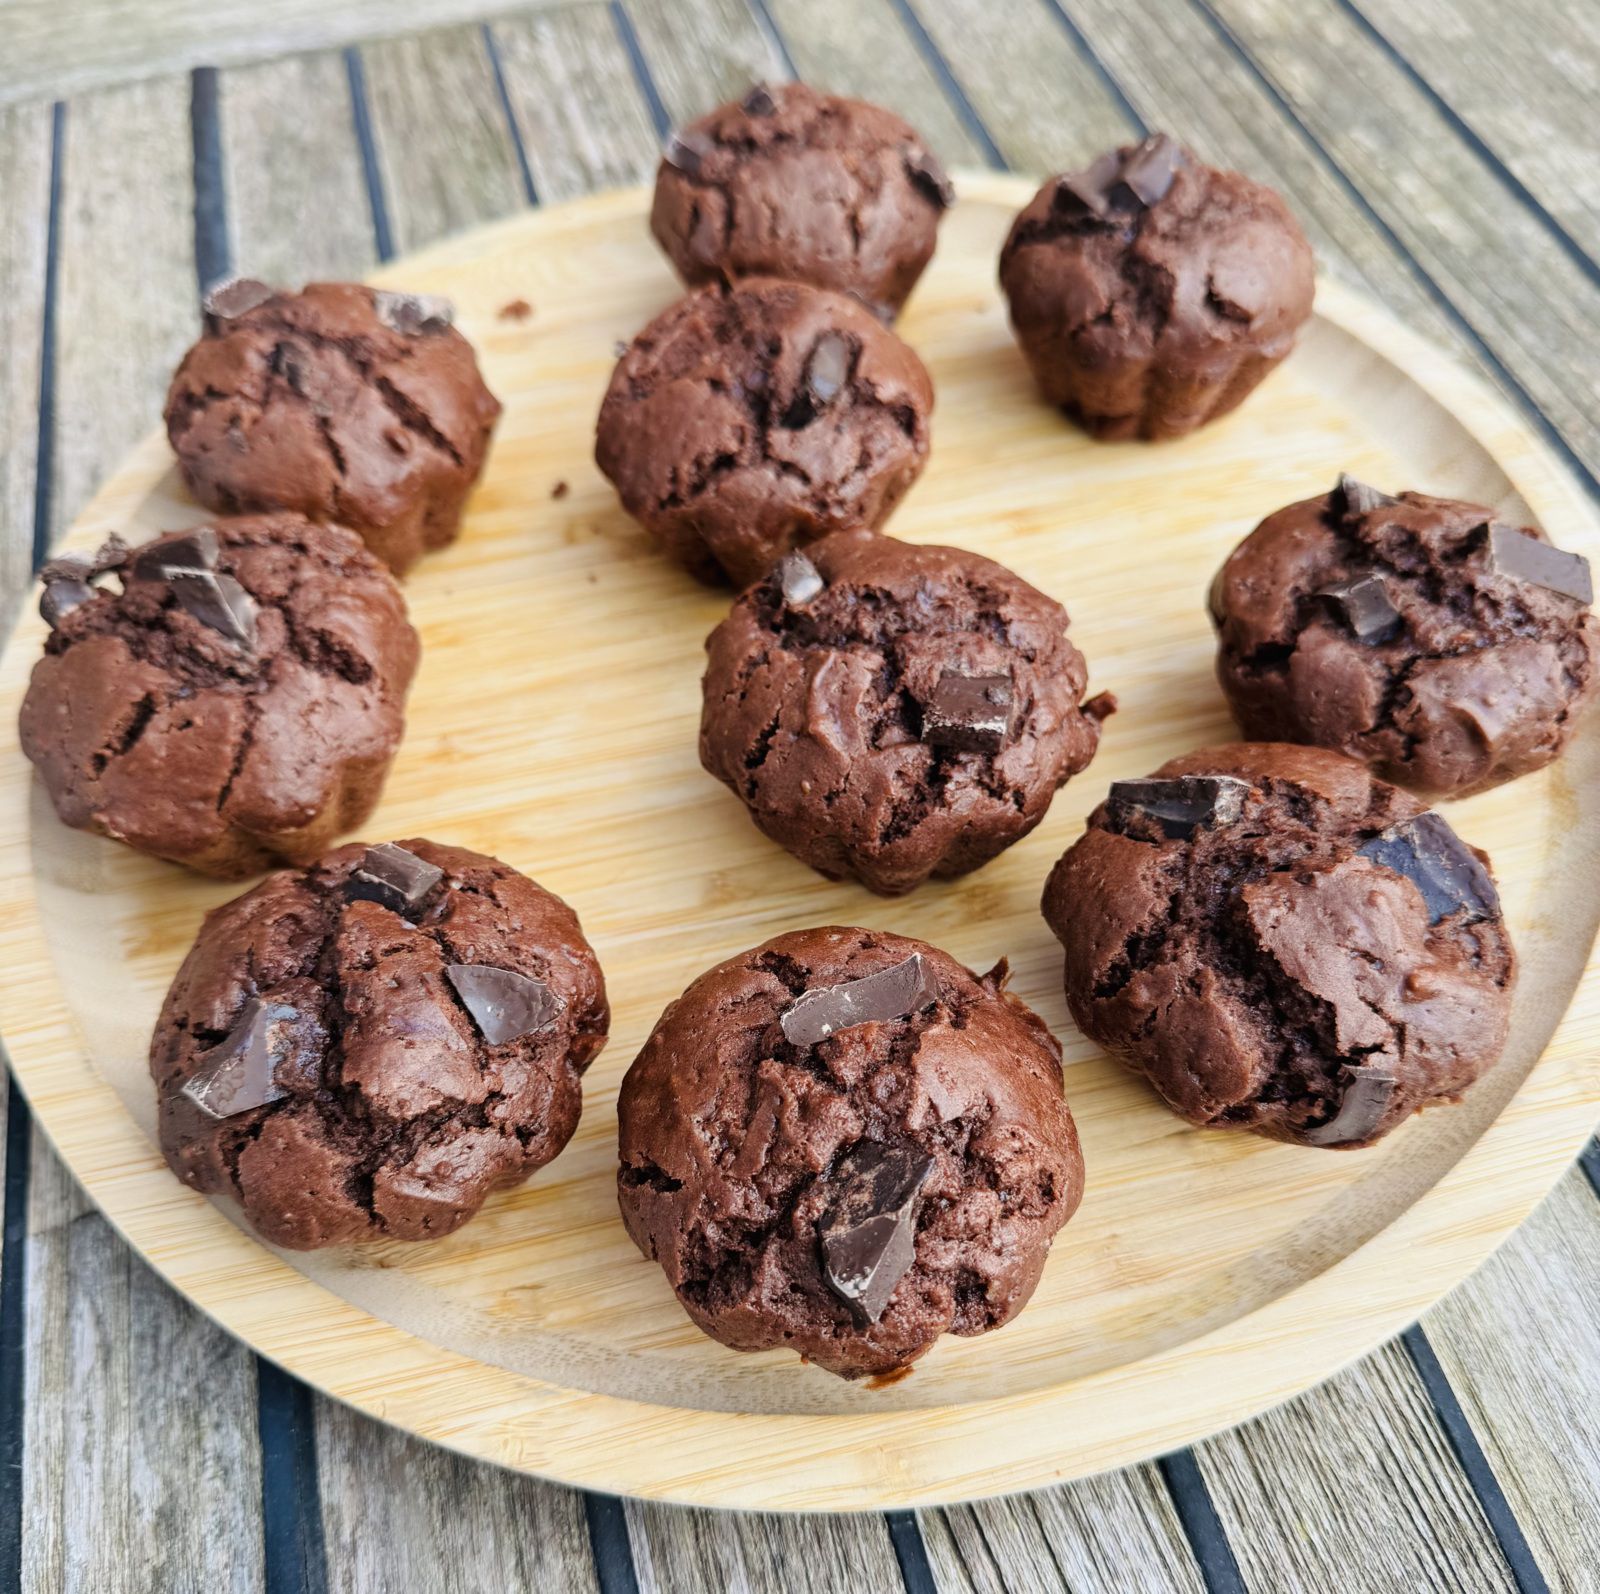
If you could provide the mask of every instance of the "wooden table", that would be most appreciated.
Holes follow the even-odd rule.
[[[758,78],[793,75],[888,102],[914,120],[950,164],[1052,170],[1160,125],[1289,193],[1329,270],[1367,289],[1499,385],[1599,495],[1600,140],[1590,108],[1600,69],[1600,10],[1543,0],[1361,0],[590,0],[484,19],[475,0],[313,5],[308,0],[0,1],[0,621],[10,625],[37,562],[110,466],[156,420],[168,372],[194,334],[197,285],[233,269],[284,281],[362,274],[377,260],[514,209],[648,177],[667,127]],[[971,1507],[862,1518],[735,1517],[587,1496],[456,1459],[321,1399],[231,1341],[149,1275],[86,1202],[36,1133],[13,1086],[7,1106],[0,1316],[0,1588],[389,1591],[602,1589],[1225,1590],[1600,1589],[1600,1156],[1596,1147],[1483,1271],[1398,1341],[1289,1406],[1177,1456],[1049,1492]]]

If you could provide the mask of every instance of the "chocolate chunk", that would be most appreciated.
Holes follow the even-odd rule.
[[[1304,1136],[1307,1143],[1316,1146],[1331,1146],[1365,1141],[1377,1129],[1389,1107],[1396,1090],[1396,1076],[1390,1069],[1377,1065],[1347,1065],[1348,1079],[1335,1115],[1323,1124],[1307,1129]]]
[[[1384,493],[1341,472],[1338,478],[1333,495],[1343,514],[1354,516],[1365,515],[1381,507],[1397,504],[1400,499]]]
[[[702,174],[705,162],[715,151],[715,143],[709,136],[701,132],[691,131],[683,134],[674,133],[668,139],[663,152],[663,160],[692,181],[698,181]]]
[[[1012,732],[1013,688],[1009,675],[968,676],[948,671],[940,678],[929,701],[923,705],[922,742],[964,751],[996,752],[1005,744]]]
[[[1117,181],[1122,162],[1116,151],[1101,156],[1085,170],[1058,177],[1051,207],[1069,215],[1087,213],[1102,218],[1108,214],[1110,190]]]
[[[167,566],[165,574],[181,606],[194,618],[244,648],[252,648],[255,642],[258,607],[254,599],[234,577],[207,569]]]
[[[824,589],[826,582],[814,563],[803,552],[795,551],[785,556],[776,567],[776,575],[784,604],[792,608],[804,607]]]
[[[203,314],[210,330],[219,330],[222,323],[241,317],[276,296],[276,290],[256,279],[236,277],[217,283],[206,292],[202,301]]]
[[[445,974],[488,1045],[499,1045],[549,1027],[566,1005],[545,983],[511,970],[476,964],[447,964]]]
[[[776,113],[777,103],[767,84],[757,83],[751,87],[741,103],[742,108],[748,115],[765,118]]]
[[[1127,190],[1138,204],[1147,207],[1155,205],[1169,192],[1179,167],[1186,163],[1186,157],[1181,145],[1164,133],[1157,133],[1144,141],[1123,161],[1118,177],[1118,186]]]
[[[447,298],[435,295],[411,294],[375,290],[373,296],[374,309],[379,319],[392,330],[409,336],[446,331],[453,323],[455,312],[453,303]]]
[[[204,526],[177,537],[167,538],[140,551],[134,560],[133,573],[139,578],[153,580],[168,579],[175,571],[179,573],[215,569],[219,558],[219,545],[216,532],[212,527]]]
[[[200,1056],[200,1068],[184,1085],[181,1093],[212,1118],[225,1119],[284,1098],[288,1093],[279,1082],[280,1065],[305,1049],[303,1038],[295,1032],[301,1014],[292,1006],[249,999],[233,1028],[221,1043]],[[312,1061],[320,1067],[320,1053]],[[295,1057],[303,1065],[308,1059]]]
[[[39,602],[39,613],[52,629],[56,629],[65,616],[94,596],[96,590],[90,582],[79,577],[60,577],[45,582]]]
[[[1593,602],[1593,587],[1590,566],[1585,558],[1558,548],[1513,526],[1500,522],[1491,522],[1487,529],[1488,560],[1491,569],[1516,580],[1528,582],[1572,599],[1586,606]]]
[[[913,1148],[862,1140],[839,1158],[824,1182],[831,1199],[817,1226],[824,1274],[832,1291],[869,1322],[880,1320],[896,1287],[914,1262],[916,1221],[922,1188],[932,1168],[933,1158]]]
[[[1126,834],[1130,821],[1140,818],[1154,823],[1167,837],[1187,839],[1200,830],[1233,823],[1239,818],[1252,786],[1237,777],[1196,775],[1172,778],[1113,782],[1107,797],[1108,815],[1113,829]]]
[[[1358,854],[1412,881],[1419,889],[1432,924],[1459,910],[1466,910],[1471,919],[1489,918],[1499,912],[1499,900],[1493,881],[1480,859],[1437,813],[1429,812],[1401,822],[1369,839],[1358,850]]]
[[[916,952],[903,961],[864,978],[806,990],[779,1016],[783,1037],[797,1047],[810,1048],[841,1030],[871,1022],[882,1022],[906,1017],[938,999],[937,985],[921,954]]]
[[[444,871],[394,843],[384,843],[368,848],[359,867],[345,882],[344,893],[347,900],[373,900],[406,918],[414,918],[428,906],[443,886]]]
[[[1359,641],[1371,644],[1387,640],[1393,636],[1401,624],[1402,617],[1390,599],[1386,583],[1379,575],[1369,573],[1350,577],[1323,589],[1316,595],[1326,600],[1343,619]]]
[[[930,151],[920,149],[906,157],[906,172],[913,186],[940,210],[947,209],[954,203],[955,195],[954,185],[942,165]]]
[[[805,376],[807,391],[814,409],[820,411],[832,403],[848,380],[852,348],[849,340],[841,334],[827,331],[818,338],[807,363]]]

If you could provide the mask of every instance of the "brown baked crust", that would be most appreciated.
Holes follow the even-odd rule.
[[[1600,622],[1585,603],[1496,570],[1488,545],[1493,512],[1483,506],[1410,492],[1363,512],[1337,486],[1329,494],[1289,505],[1266,518],[1231,554],[1212,585],[1211,610],[1219,641],[1217,676],[1242,730],[1250,738],[1316,743],[1361,759],[1387,778],[1434,796],[1464,796],[1545,766],[1562,752],[1600,686]],[[1399,619],[1391,633],[1362,641],[1336,607],[1319,595],[1340,582],[1376,575]]]
[[[919,475],[928,457],[933,385],[916,353],[851,299],[798,283],[753,278],[734,287],[711,287],[682,298],[640,332],[618,362],[599,415],[595,458],[630,512],[673,558],[704,580],[726,579],[741,587],[765,575],[783,553],[835,531],[880,527]],[[819,349],[842,339],[847,378],[828,403],[812,402],[808,376]]]
[[[220,513],[286,510],[352,527],[393,571],[403,575],[422,553],[454,541],[466,501],[481,472],[500,405],[483,382],[472,347],[454,327],[431,321],[419,331],[399,331],[380,316],[376,291],[358,283],[313,283],[298,293],[275,292],[254,307],[227,318],[208,317],[207,331],[185,356],[172,381],[165,408],[166,426],[186,485],[199,502]]]
[[[870,103],[823,94],[801,83],[764,85],[685,126],[670,142],[658,170],[650,224],[654,236],[688,285],[752,276],[784,277],[851,294],[887,319],[897,314],[934,252],[938,223],[953,197],[947,180],[919,134],[899,117]]]
[[[1138,204],[1126,189],[1114,190],[1105,215],[1096,215],[1073,199],[1068,178],[1049,179],[1016,218],[1000,257],[1000,280],[1010,306],[1012,326],[1042,394],[1096,437],[1159,439],[1180,436],[1235,408],[1290,351],[1312,308],[1315,265],[1310,247],[1289,208],[1275,191],[1238,173],[1208,167],[1184,150],[1168,191],[1151,205]],[[1148,146],[1129,146],[1102,160],[1128,160]]]
[[[1423,805],[1352,760],[1318,748],[1256,743],[1206,748],[1163,765],[1155,776],[1228,775],[1255,788],[1238,822],[1201,830],[1188,840],[1115,827],[1107,803],[1092,812],[1085,833],[1055,866],[1044,891],[1043,914],[1065,949],[1065,989],[1072,1016],[1085,1033],[1150,1082],[1175,1111],[1196,1125],[1249,1129],[1278,1140],[1310,1144],[1337,1114],[1355,1068],[1381,1068],[1394,1074],[1393,1098],[1364,1133],[1326,1144],[1369,1145],[1421,1107],[1456,1099],[1498,1059],[1507,1031],[1516,960],[1499,906],[1480,919],[1460,910],[1432,923],[1415,883],[1356,852],[1371,837],[1423,812]]]
[[[701,763],[739,797],[762,832],[829,878],[853,877],[881,894],[903,894],[932,876],[947,878],[974,870],[1029,833],[1042,819],[1057,788],[1093,758],[1109,699],[1082,705],[1088,666],[1067,637],[1067,611],[1005,567],[963,549],[908,544],[888,537],[843,534],[811,545],[806,552],[827,585],[801,608],[785,604],[779,580],[771,577],[746,591],[708,640],[700,740]],[[931,745],[920,739],[924,706],[946,674],[1009,677],[1015,706],[1012,734],[997,751]]]
[[[420,652],[397,582],[351,532],[280,514],[214,521],[221,571],[237,579],[259,606],[254,646],[242,648],[186,611],[167,582],[135,573],[140,556],[186,538],[172,533],[131,551],[118,574],[123,591],[105,586],[61,618],[34,669],[20,714],[20,738],[64,824],[102,834],[204,873],[235,879],[280,862],[306,862],[367,817],[375,806],[404,729],[404,704]]]
[[[496,858],[412,838],[400,846],[446,872],[443,892],[412,922],[376,900],[346,900],[342,886],[366,856],[363,844],[341,847],[304,872],[279,872],[208,915],[166,998],[151,1043],[150,1066],[159,1097],[160,1145],[175,1174],[197,1190],[234,1197],[252,1226],[272,1244],[301,1249],[380,1238],[422,1240],[449,1233],[473,1216],[494,1189],[521,1182],[557,1155],[571,1137],[581,1113],[581,1075],[604,1044],[610,1020],[601,970],[570,907]],[[311,1065],[293,1074],[277,1069],[283,1098],[219,1120],[195,1107],[182,1089],[204,1066],[203,1054],[228,1037],[251,999],[291,1007]],[[464,963],[508,969],[547,984],[565,1004],[552,1027],[490,1046],[442,973],[446,965]]]
[[[1053,1236],[1076,1210],[1083,1189],[1083,1164],[1073,1120],[1061,1092],[1060,1047],[1041,1020],[1003,989],[1004,966],[981,978],[926,943],[880,932],[836,927],[789,932],[707,971],[667,1008],[623,1082],[619,1103],[620,1143],[619,1200],[629,1232],[645,1255],[659,1262],[688,1314],[711,1338],[738,1350],[786,1347],[846,1378],[886,1372],[922,1356],[942,1333],[977,1335],[1010,1320],[1034,1292]],[[915,1258],[877,1323],[864,1323],[828,1288],[817,1256],[817,1231],[825,1176],[838,1157],[863,1140],[907,1146],[934,1158],[916,1226]],[[938,985],[938,1004],[901,1020],[848,1027],[803,1054],[782,1037],[779,1015],[804,989],[860,978],[920,952]]]

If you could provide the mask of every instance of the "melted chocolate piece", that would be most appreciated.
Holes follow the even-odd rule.
[[[812,561],[803,552],[795,551],[785,556],[777,565],[776,576],[784,604],[792,608],[800,608],[810,603],[826,587],[825,579]]]
[[[1369,573],[1351,577],[1322,589],[1316,596],[1327,600],[1360,642],[1373,644],[1390,639],[1402,624],[1402,617],[1391,601],[1386,583],[1379,575]]]
[[[565,1004],[545,983],[512,970],[476,964],[454,964],[445,966],[444,972],[487,1044],[498,1045],[547,1028],[563,1011]]]
[[[156,545],[143,548],[134,559],[133,574],[142,579],[157,580],[168,579],[172,574],[215,569],[219,558],[219,542],[214,528],[205,525],[178,537],[164,539]]]
[[[1108,213],[1110,193],[1118,178],[1121,168],[1121,158],[1115,150],[1101,156],[1085,170],[1059,177],[1052,200],[1052,207],[1068,214],[1088,213],[1103,219]]]
[[[244,648],[254,647],[258,608],[253,598],[234,577],[209,570],[167,566],[166,576],[181,606],[197,620]]]
[[[391,842],[368,847],[359,868],[344,882],[345,900],[369,900],[377,902],[404,918],[414,918],[428,906],[443,887],[445,871]]]
[[[1381,1122],[1393,1099],[1396,1089],[1396,1076],[1390,1069],[1377,1065],[1347,1065],[1348,1079],[1335,1115],[1323,1124],[1307,1129],[1305,1135],[1306,1142],[1315,1146],[1334,1146],[1360,1142],[1369,1138]]]
[[[824,1277],[831,1290],[870,1323],[880,1320],[897,1285],[913,1265],[915,1250],[915,1228],[922,1187],[933,1166],[933,1158],[911,1147],[890,1146],[863,1139],[838,1159],[825,1181],[831,1199],[820,1220],[818,1230]]]
[[[777,103],[766,83],[757,83],[751,87],[741,103],[741,107],[747,114],[757,117],[768,117],[776,113]]]
[[[1594,595],[1590,565],[1584,557],[1558,548],[1515,527],[1501,522],[1491,522],[1487,528],[1488,563],[1491,569],[1515,580],[1528,582],[1574,600],[1585,606],[1592,604]]]
[[[95,589],[89,581],[80,577],[61,576],[45,582],[39,601],[39,613],[52,629],[56,629],[63,618],[95,595]]]
[[[1169,192],[1179,167],[1186,163],[1186,156],[1181,146],[1166,133],[1157,133],[1144,141],[1123,161],[1118,177],[1119,185],[1129,191],[1136,202],[1143,207],[1154,206]]]
[[[379,319],[390,329],[408,336],[446,331],[453,323],[455,312],[453,303],[447,298],[435,295],[411,294],[375,290],[373,296],[374,309]]]
[[[1354,516],[1365,515],[1381,507],[1398,504],[1398,498],[1388,495],[1341,472],[1336,483],[1334,495],[1343,514]]]
[[[199,1069],[184,1085],[181,1093],[212,1118],[225,1119],[284,1098],[288,1093],[278,1080],[279,1067],[303,1047],[294,1027],[301,1016],[295,1007],[279,1003],[268,1004],[252,997],[245,1005],[232,1030],[220,1044],[201,1055]],[[296,1063],[304,1064],[306,1058],[296,1057]]]
[[[905,159],[906,172],[913,186],[940,210],[949,209],[955,199],[954,185],[942,165],[932,153],[926,150],[918,150]]]
[[[806,990],[779,1016],[783,1037],[796,1047],[811,1048],[841,1030],[871,1022],[883,1022],[908,1017],[937,999],[937,985],[921,954],[916,952],[903,961],[864,978]]]
[[[1421,894],[1432,924],[1460,910],[1466,910],[1471,919],[1490,918],[1499,912],[1499,900],[1492,878],[1477,856],[1437,813],[1427,812],[1395,825],[1368,840],[1358,850],[1358,854],[1414,882]]]
[[[210,330],[219,330],[222,323],[238,318],[259,307],[276,296],[276,290],[261,281],[252,278],[234,277],[215,284],[205,294],[202,301],[203,315]]]
[[[964,751],[995,753],[1004,745],[1012,733],[1013,691],[1011,679],[1005,675],[967,676],[952,672],[942,675],[929,701],[923,705],[922,742]]]
[[[1108,815],[1112,829],[1127,834],[1130,821],[1144,820],[1155,824],[1166,837],[1187,839],[1202,829],[1231,824],[1239,818],[1252,787],[1237,777],[1192,775],[1165,779],[1151,779],[1113,782],[1107,797]]]
[[[662,157],[667,164],[680,172],[691,181],[699,181],[706,161],[715,151],[715,142],[704,133],[691,131],[683,134],[675,133],[668,138]]]

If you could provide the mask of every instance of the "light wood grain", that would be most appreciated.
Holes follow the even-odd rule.
[[[617,195],[527,216],[396,265],[386,279],[452,293],[508,411],[465,537],[407,589],[427,645],[406,746],[373,833],[435,831],[500,852],[575,900],[613,979],[614,1045],[589,1076],[585,1124],[558,1166],[439,1245],[277,1260],[174,1182],[141,1136],[151,1109],[138,1046],[201,908],[227,892],[37,818],[30,857],[21,816],[30,786],[17,754],[1,761],[0,949],[22,976],[0,991],[0,1017],[39,1115],[142,1251],[238,1332],[319,1384],[431,1436],[538,1471],[679,1498],[830,1508],[1004,1491],[1151,1453],[1283,1397],[1389,1333],[1466,1271],[1539,1197],[1590,1124],[1599,1013],[1575,1007],[1538,1068],[1517,1087],[1582,967],[1570,926],[1590,923],[1592,901],[1569,901],[1559,926],[1541,905],[1591,866],[1589,739],[1562,769],[1454,809],[1464,833],[1494,850],[1527,964],[1510,1058],[1461,1108],[1428,1116],[1362,1157],[1333,1157],[1182,1128],[1065,1025],[1054,949],[1036,919],[1037,880],[1108,780],[1224,732],[1197,593],[1226,546],[1259,512],[1345,464],[1390,480],[1404,455],[1430,484],[1519,506],[1514,485],[1560,542],[1600,550],[1578,492],[1493,398],[1380,314],[1328,286],[1304,350],[1238,418],[1160,453],[1095,447],[1032,400],[992,288],[993,253],[1027,185],[972,176],[904,328],[932,362],[945,438],[896,527],[913,538],[973,540],[1071,601],[1096,680],[1116,685],[1126,704],[1091,779],[1066,788],[1045,828],[977,877],[889,905],[813,878],[765,844],[694,765],[692,727],[700,639],[723,605],[654,558],[583,458],[613,339],[675,290],[641,225],[643,195]],[[1062,1029],[1070,1093],[1098,1179],[1027,1313],[990,1340],[946,1342],[901,1386],[874,1392],[804,1372],[783,1356],[735,1357],[691,1330],[653,1268],[634,1257],[614,1215],[611,1104],[621,1068],[664,1002],[707,962],[782,925],[853,918],[924,934],[974,963],[1011,951],[1021,993]],[[76,532],[173,520],[163,442],[143,444]],[[539,635],[539,649],[501,651],[492,698],[467,689],[483,665],[464,611],[497,636]],[[64,1008],[45,950],[97,967],[97,1003]],[[510,282],[533,283],[544,313],[524,329],[496,319]],[[14,703],[41,629],[31,623],[8,654],[4,689]],[[1060,507],[1094,494],[1096,537],[1076,538]],[[1128,557],[1142,572],[1139,615],[1125,606]],[[582,616],[582,647],[558,645],[564,615]],[[69,1037],[81,1026],[99,1073]]]

